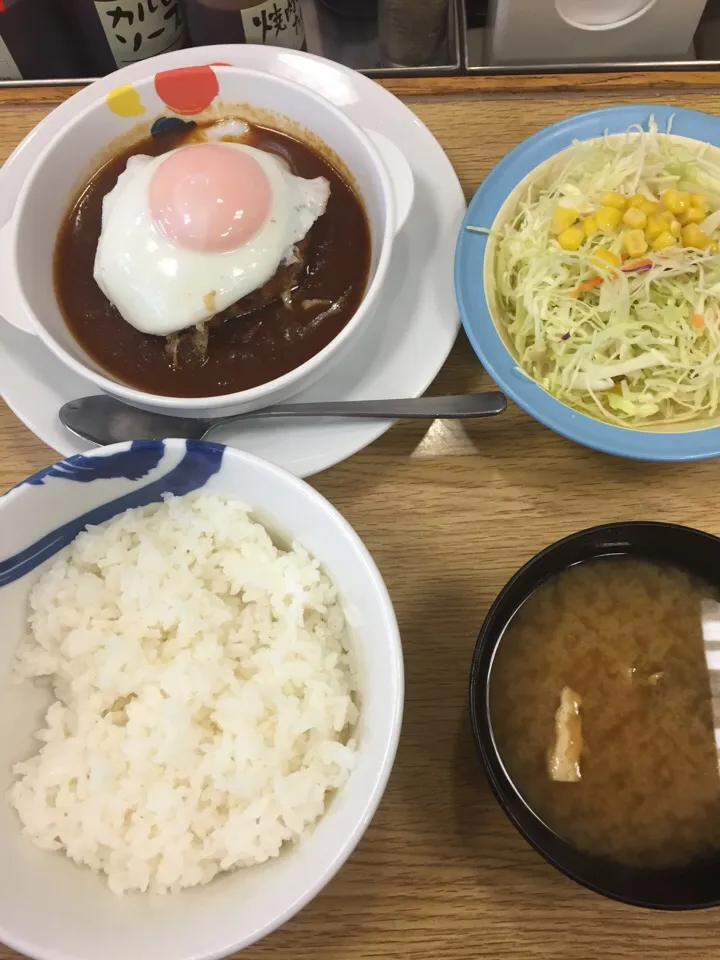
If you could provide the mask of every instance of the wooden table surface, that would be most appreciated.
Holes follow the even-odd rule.
[[[549,432],[512,405],[504,416],[481,423],[400,424],[363,452],[312,481],[349,519],[374,555],[394,600],[403,638],[407,684],[405,719],[396,765],[379,811],[353,856],[328,888],[289,924],[244,954],[244,960],[369,960],[376,957],[421,960],[540,958],[547,960],[607,960],[636,957],[711,960],[720,951],[720,913],[653,914],[606,901],[557,874],[526,845],[498,808],[479,768],[470,734],[466,709],[468,667],[477,631],[493,598],[512,573],[533,554],[556,539],[588,525],[618,520],[647,519],[683,522],[720,535],[720,462],[666,465],[628,462],[585,450]],[[714,74],[692,73],[541,78],[475,78],[464,80],[402,81],[393,88],[431,129],[447,151],[468,196],[507,150],[545,125],[579,111],[627,101],[672,103],[720,114],[720,91]],[[28,432],[0,402],[0,492],[56,457]],[[67,92],[61,88],[0,92],[0,161]],[[431,392],[462,392],[491,386],[462,335]],[[0,947],[0,960],[17,955]]]

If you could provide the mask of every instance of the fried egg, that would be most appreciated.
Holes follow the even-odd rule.
[[[126,321],[143,333],[162,336],[180,332],[209,318],[267,283],[281,266],[295,259],[295,246],[325,211],[331,190],[325,177],[309,180],[294,176],[280,158],[245,144],[207,142],[180,147],[158,157],[132,156],[113,189],[104,197],[101,230],[94,265],[94,280]]]

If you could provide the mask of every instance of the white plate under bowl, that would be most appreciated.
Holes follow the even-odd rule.
[[[368,329],[349,357],[309,389],[296,396],[296,400],[371,399],[420,396],[442,367],[457,335],[459,320],[453,285],[454,247],[466,207],[459,181],[445,153],[429,130],[404,104],[372,80],[344,66],[307,54],[273,47],[246,45],[220,45],[171,52],[148,62],[131,65],[79,92],[68,102],[61,104],[22,141],[0,171],[0,223],[7,222],[23,179],[40,150],[63,125],[74,107],[155,70],[222,61],[245,67],[265,70],[306,85],[332,102],[358,124],[386,135],[405,153],[415,176],[415,201],[405,228],[397,239],[386,287]],[[57,412],[61,404],[97,390],[68,371],[38,340],[0,321],[0,392],[6,403],[34,434],[65,457],[86,450],[91,446],[70,435],[58,421]],[[298,421],[281,420],[249,422],[219,431],[212,439],[265,458],[304,478],[338,463],[372,442],[390,427],[390,421],[338,420]]]

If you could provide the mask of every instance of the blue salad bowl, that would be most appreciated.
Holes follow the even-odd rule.
[[[470,202],[457,244],[455,262],[455,289],[463,325],[474,351],[497,385],[524,410],[546,426],[573,441],[606,453],[647,461],[689,461],[720,456],[720,427],[716,423],[657,428],[629,428],[604,422],[575,410],[553,396],[521,370],[493,321],[485,285],[486,255],[490,242],[487,233],[477,232],[477,228],[490,229],[511,194],[538,167],[578,141],[595,139],[607,134],[623,134],[634,124],[646,129],[652,116],[662,132],[671,124],[672,134],[705,142],[720,148],[720,118],[692,110],[654,105],[633,105],[600,109],[580,114],[545,128],[527,139],[503,158],[485,179]]]

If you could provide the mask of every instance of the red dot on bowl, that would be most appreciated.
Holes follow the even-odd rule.
[[[155,75],[155,88],[158,95],[168,108],[177,114],[192,115],[200,113],[210,105],[219,92],[218,80],[211,65],[189,67],[160,72]]]

